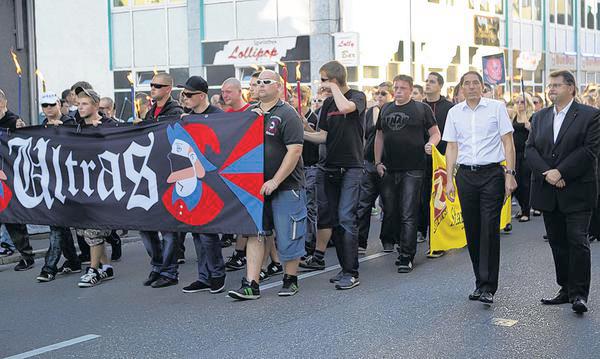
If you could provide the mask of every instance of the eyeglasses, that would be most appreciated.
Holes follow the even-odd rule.
[[[201,92],[182,92],[182,95],[187,98],[191,98],[195,95],[203,93]]]
[[[387,96],[388,94],[388,92],[386,91],[379,91],[374,93],[376,94],[374,95]]]
[[[540,104],[540,101],[535,100],[534,99],[533,104],[538,105],[536,104]]]
[[[547,87],[549,89],[556,89],[561,87],[567,84],[561,83],[555,83],[553,84],[548,84]]]
[[[151,83],[150,85],[152,88],[161,89],[165,87],[171,86],[169,85],[159,84],[155,83]]]
[[[276,81],[271,79],[259,79],[256,81],[257,85],[262,85],[262,84],[266,85],[270,85],[271,84],[276,83]]]
[[[321,82],[327,82],[330,80],[327,78],[321,78]]]
[[[56,103],[52,104],[41,104],[42,108],[52,107],[56,106]]]
[[[323,99],[313,99],[312,102],[315,103],[322,103],[323,101]]]

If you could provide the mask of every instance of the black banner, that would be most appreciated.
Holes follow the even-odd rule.
[[[79,228],[116,229],[134,229],[210,233],[232,233],[253,234],[262,229],[262,215],[263,199],[259,192],[263,182],[264,148],[263,144],[264,120],[252,112],[228,114],[190,115],[181,120],[175,119],[140,125],[127,124],[91,126],[39,126],[20,129],[14,132],[0,131],[0,222],[52,225]]]

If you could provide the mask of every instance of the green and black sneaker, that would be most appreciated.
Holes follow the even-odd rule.
[[[253,280],[250,284],[246,278],[242,278],[242,283],[241,287],[237,290],[232,290],[228,292],[228,297],[239,300],[255,300],[260,298],[260,292],[259,285]]]
[[[299,290],[299,288],[297,282],[297,276],[293,276],[291,275],[285,274],[283,280],[283,285],[279,292],[278,293],[279,296],[292,296],[296,294]]]

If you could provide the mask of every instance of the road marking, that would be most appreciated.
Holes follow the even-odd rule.
[[[515,325],[518,321],[518,320],[507,319],[503,318],[492,318],[490,322],[493,325],[507,327],[511,327]]]
[[[3,359],[21,359],[28,358],[45,353],[70,346],[87,341],[99,338],[101,336],[93,334],[89,334],[69,340],[65,341],[26,352],[8,357]]]
[[[299,275],[298,278],[299,280],[308,278],[329,272],[342,268],[339,264],[329,267],[322,270],[313,271]],[[360,258],[358,263],[360,263],[374,259],[391,254],[389,253],[380,252],[375,254]],[[282,279],[279,281],[263,285],[260,286],[260,290],[266,290],[272,288],[281,286],[283,283]]]

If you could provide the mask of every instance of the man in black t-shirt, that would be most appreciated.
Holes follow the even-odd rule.
[[[319,270],[325,268],[324,253],[333,229],[339,234],[335,242],[338,259],[342,269],[331,281],[337,289],[351,289],[358,285],[358,233],[356,212],[359,198],[360,184],[363,171],[364,131],[364,115],[366,107],[366,98],[364,93],[349,88],[346,81],[347,75],[346,68],[335,60],[323,65],[320,70],[321,87],[331,90],[332,96],[325,100],[321,109],[319,121],[320,132],[305,132],[304,136],[306,140],[316,143],[325,143],[327,152],[324,166],[325,176],[325,191],[329,208],[324,214],[319,210],[317,245],[314,255],[306,259],[300,266],[308,269]]]
[[[281,296],[291,296],[299,291],[297,273],[299,261],[305,253],[306,218],[306,195],[304,189],[304,174],[302,158],[303,142],[302,122],[297,112],[288,104],[279,99],[279,94],[283,86],[281,76],[272,70],[264,70],[257,80],[257,90],[260,102],[253,106],[253,110],[264,114],[265,123],[264,128],[264,183],[259,193],[264,196],[263,226],[264,234],[275,231],[278,255],[284,266],[283,286],[277,295]],[[228,295],[235,300],[260,299],[259,279],[264,255],[264,239],[259,237],[249,237],[247,244],[247,277],[243,278],[240,289],[229,291]]]
[[[359,254],[364,254],[366,251],[371,220],[372,209],[375,205],[376,200],[380,193],[380,185],[381,179],[378,174],[374,162],[374,144],[376,132],[376,121],[383,106],[392,100],[392,88],[393,86],[391,82],[383,82],[378,86],[378,90],[375,94],[376,104],[366,112],[365,121],[365,142],[364,157],[365,170],[361,181],[359,202],[357,214],[358,218],[358,228]],[[388,243],[384,242],[384,252],[389,252],[393,251],[394,246],[393,242]]]
[[[376,127],[377,131],[375,142],[375,159],[378,173],[382,178],[381,194],[384,210],[384,217],[382,235],[388,240],[399,239],[398,246],[399,258],[397,263],[399,273],[407,273],[412,271],[417,241],[417,228],[421,189],[425,168],[427,164],[425,154],[431,154],[432,147],[438,144],[441,136],[431,109],[426,105],[411,99],[411,93],[413,89],[413,80],[410,76],[399,75],[394,78],[394,97],[395,101],[384,106],[380,112]],[[428,143],[423,136],[428,133]]]
[[[454,104],[441,95],[441,91],[444,84],[444,78],[438,72],[431,72],[426,79],[425,92],[426,98],[422,101],[430,107],[434,114],[440,133],[443,133],[448,112],[454,105]],[[430,218],[430,202],[432,182],[432,159],[431,155],[427,155],[427,165],[423,182],[423,189],[421,199],[421,210],[417,238],[424,241],[427,236]],[[433,251],[428,254],[428,258],[438,258],[446,253],[443,251]],[[446,141],[440,141],[437,147],[438,151],[444,156],[446,147]]]

